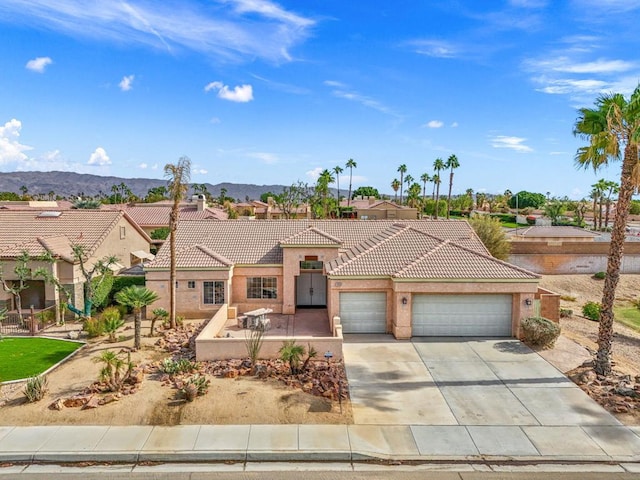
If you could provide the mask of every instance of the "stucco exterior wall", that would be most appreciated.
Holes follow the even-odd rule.
[[[281,266],[235,266],[233,273],[233,278],[230,303],[237,307],[238,315],[247,311],[251,311],[260,308],[268,308],[272,309],[274,313],[282,313],[283,297],[283,275]],[[277,298],[247,299],[247,277],[275,277],[277,282]]]
[[[566,242],[517,241],[512,243],[512,249],[508,262],[541,274],[591,274],[601,271],[606,271],[607,261],[610,246],[609,242]],[[621,265],[621,273],[640,273],[640,242],[626,242],[624,248],[624,254]]]
[[[116,227],[111,230],[92,256],[93,262],[108,256],[116,256],[118,259],[118,263],[126,267],[131,267],[131,252],[141,250],[148,253],[150,249],[150,244],[149,239],[142,234],[143,233],[125,218],[121,218]]]

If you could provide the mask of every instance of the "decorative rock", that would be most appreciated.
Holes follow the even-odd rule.
[[[47,407],[51,410],[61,411],[64,407],[64,404],[62,399],[60,398],[58,398]]]
[[[67,335],[68,338],[72,340],[76,340],[79,338],[80,332],[81,331],[69,331]]]
[[[104,405],[115,402],[119,400],[119,397],[115,394],[106,394],[100,401],[100,405]]]
[[[68,408],[72,408],[81,407],[85,405],[89,400],[89,397],[85,395],[78,395],[66,399],[63,401],[63,405]]]
[[[81,410],[90,409],[94,409],[100,406],[100,400],[97,396],[93,396],[82,406]]]

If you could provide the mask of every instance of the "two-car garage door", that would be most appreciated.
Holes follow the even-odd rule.
[[[423,295],[413,295],[412,308],[412,336],[512,336],[512,295],[489,294],[467,295]]]

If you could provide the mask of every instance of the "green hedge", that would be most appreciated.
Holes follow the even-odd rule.
[[[114,301],[115,294],[124,288],[132,285],[141,286],[145,286],[145,276],[118,276],[114,278],[112,287],[109,293],[109,300],[108,304],[111,305],[115,304],[115,299]]]

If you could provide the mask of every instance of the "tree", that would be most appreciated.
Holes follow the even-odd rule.
[[[426,173],[423,173],[420,178],[420,179],[423,183],[422,194],[422,198],[423,204],[426,200],[426,183],[431,181],[431,177]]]
[[[450,217],[450,209],[452,188],[454,175],[454,169],[458,169],[460,165],[456,155],[450,155],[447,160],[445,164],[445,168],[450,168],[449,182],[449,186],[447,202],[447,219],[451,218]]]
[[[404,179],[404,175],[407,171],[407,167],[405,164],[401,164],[398,168],[397,170],[400,174],[400,204],[403,204],[403,191]]]
[[[398,179],[394,179],[391,183],[391,187],[394,191],[394,203],[397,203],[397,193],[401,186],[401,184],[399,180]]]
[[[538,193],[534,193],[526,191],[519,191],[515,196],[511,197],[509,206],[512,208],[519,208],[519,209],[531,207],[536,209],[541,207],[545,204],[547,200],[544,194]]]
[[[574,134],[586,141],[588,145],[578,149],[575,159],[578,168],[592,168],[596,171],[612,162],[622,160],[619,196],[612,231],[599,321],[598,348],[594,369],[599,375],[609,375],[611,371],[611,353],[614,315],[613,310],[616,290],[620,275],[620,270],[625,238],[625,232],[632,195],[640,186],[638,147],[640,139],[640,84],[627,100],[622,94],[612,93],[599,96],[595,102],[594,108],[581,108],[574,127]]]
[[[168,193],[173,202],[169,220],[170,236],[170,276],[169,280],[170,294],[170,301],[169,320],[171,329],[176,327],[176,263],[176,234],[179,218],[180,204],[187,192],[189,187],[191,162],[189,158],[185,156],[180,158],[176,164],[166,164],[164,168],[165,177],[168,177]]]
[[[278,195],[278,194],[268,191],[269,192],[265,192],[260,195],[260,201],[264,203],[267,203],[269,198],[275,199]],[[226,188],[225,190],[225,196],[226,194]]]
[[[320,174],[317,180],[316,189],[316,193],[320,195],[322,203],[323,218],[327,218],[329,215],[328,199],[329,191],[329,184],[333,183],[335,180],[331,173],[328,169],[324,169]]]
[[[99,293],[105,293],[101,288],[104,282],[112,280],[110,267],[116,263],[118,259],[114,256],[107,256],[97,261],[90,268],[87,264],[87,255],[86,248],[82,245],[74,243],[71,247],[74,260],[78,262],[84,279],[83,292],[84,290],[84,305],[83,310],[79,310],[69,298],[68,309],[84,318],[91,318],[92,307],[103,299],[98,296]]]
[[[437,158],[434,162],[433,167],[436,173],[434,176],[434,182],[436,185],[436,199],[435,197],[436,206],[439,202],[439,192],[441,180],[440,173],[445,167],[445,163],[441,158]],[[435,209],[435,214],[434,218],[437,219],[438,217],[438,208]]]
[[[24,185],[22,185],[19,189],[22,193],[22,200],[29,200],[29,198],[27,194],[28,192],[28,188]]]
[[[73,203],[73,208],[78,209],[99,209],[102,203],[98,200],[90,199],[84,199],[80,198]]]
[[[134,349],[137,350],[141,348],[141,317],[142,309],[158,300],[158,294],[146,288],[134,285],[132,285],[122,289],[115,294],[115,299],[119,304],[124,305],[133,309],[134,317],[134,327],[135,331],[134,336]]]
[[[422,190],[419,183],[415,182],[408,187],[407,192],[407,206],[414,208],[420,208],[422,202],[420,196]]]
[[[507,239],[502,227],[499,219],[486,214],[480,214],[470,219],[470,224],[491,255],[500,260],[507,260],[510,252],[511,245]]]
[[[157,187],[149,188],[146,196],[144,200],[147,203],[153,203],[168,199],[167,198],[167,190],[166,186],[159,186]]]
[[[563,215],[566,209],[564,203],[559,201],[555,201],[553,202],[549,202],[544,206],[545,215],[551,219],[553,226],[558,224],[559,217]]]
[[[285,218],[288,219],[292,218],[296,216],[298,207],[302,204],[310,200],[310,189],[307,185],[299,181],[293,184],[289,187],[284,187],[281,194],[275,196],[274,199],[281,210]]]
[[[27,283],[32,277],[31,270],[28,266],[28,264],[31,259],[29,254],[25,249],[15,259],[15,266],[13,271],[16,278],[15,280],[8,280],[5,275],[2,263],[0,263],[0,282],[2,285],[4,291],[8,293],[13,297],[15,306],[20,320],[22,320],[22,305],[21,292],[29,288]]]
[[[619,194],[619,186],[617,182],[611,181],[606,181],[606,193],[605,216],[605,231],[608,227],[612,200],[612,194]]]
[[[340,217],[340,194],[339,177],[340,175],[343,171],[342,167],[338,166],[335,166],[332,170],[332,171],[335,175],[335,179],[337,186],[337,215],[339,219]]]
[[[360,196],[364,198],[369,197],[374,197],[379,200],[380,196],[379,191],[375,187],[369,186],[361,186],[353,192],[353,198]]]
[[[357,168],[357,164],[353,159],[349,159],[346,163],[345,168],[349,168],[350,172],[349,177],[349,192],[347,200],[347,207],[350,207],[351,194],[352,190],[352,174],[353,168]]]

